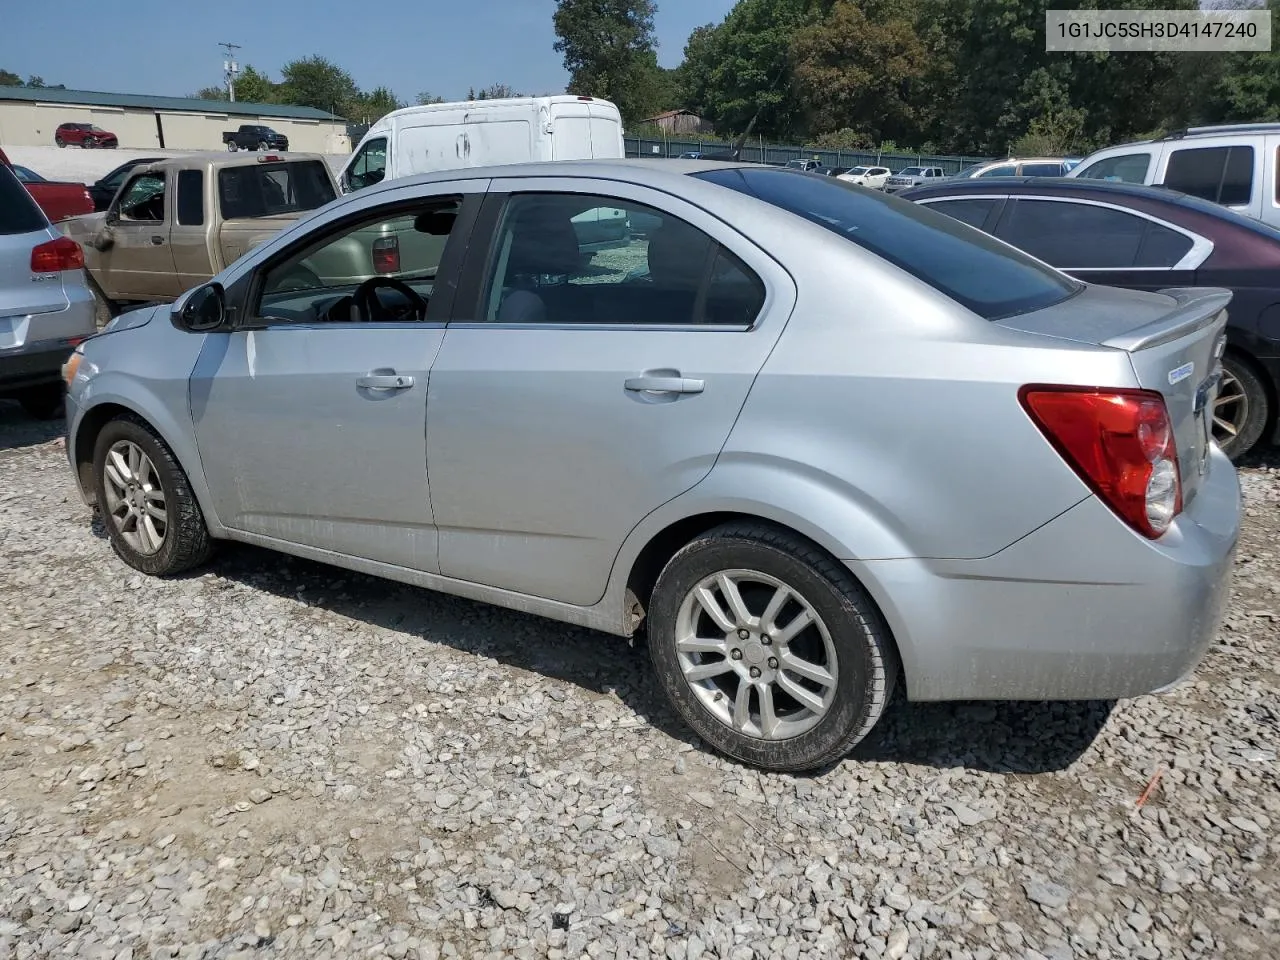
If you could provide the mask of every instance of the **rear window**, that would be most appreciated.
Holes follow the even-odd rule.
[[[1254,160],[1253,147],[1245,145],[1238,146],[1180,149],[1171,152],[1163,182],[1166,187],[1224,205],[1241,205],[1250,203]]]
[[[871,191],[862,191],[842,181],[790,174],[777,170],[736,168],[693,175],[755,197],[816,224],[894,264],[984,318],[992,320],[1045,308],[1077,293],[1083,285],[1012,248],[941,213],[901,199]]]
[[[335,193],[322,161],[300,161],[286,163],[222,168],[218,173],[218,185],[220,209],[224,219],[258,217],[313,210],[335,199]]]
[[[25,188],[7,166],[0,165],[0,235],[16,235],[30,233],[45,229],[48,225],[48,221]]]

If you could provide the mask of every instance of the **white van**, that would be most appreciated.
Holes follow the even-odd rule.
[[[1110,180],[1149,185],[1159,185],[1220,204],[1280,228],[1280,123],[1258,123],[1187,128],[1156,140],[1134,142],[1106,148],[1089,155],[1067,174],[1069,178]]]
[[[590,97],[565,95],[446,103],[408,107],[389,113],[376,122],[361,140],[339,177],[343,192],[351,192],[390,179],[434,171],[523,162],[603,158],[616,159],[624,157],[623,128],[619,109],[611,102]]]

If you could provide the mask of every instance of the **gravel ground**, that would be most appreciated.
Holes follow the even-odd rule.
[[[1227,624],[1194,680],[1168,695],[1114,703],[896,705],[855,756],[816,777],[766,776],[718,759],[693,742],[661,704],[641,652],[616,639],[246,548],[228,547],[206,571],[171,581],[146,580],[119,563],[74,491],[55,425],[34,424],[9,402],[0,406],[0,957],[168,958],[493,957],[949,958],[960,959],[1275,957],[1280,939],[1280,804],[1276,759],[1280,680],[1274,652],[1280,618],[1280,457],[1269,454],[1242,472],[1249,511]],[[1163,770],[1144,807],[1136,801]]]
[[[47,179],[92,183],[129,159],[144,157],[171,157],[186,154],[193,151],[120,149],[108,150],[87,150],[71,147],[59,149],[55,146],[5,146],[4,151],[12,163],[28,167]],[[349,154],[325,155],[327,161],[336,174],[349,158]]]

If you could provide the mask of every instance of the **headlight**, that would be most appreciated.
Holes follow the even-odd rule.
[[[77,345],[68,360],[62,365],[61,370],[62,379],[69,389],[79,370],[83,357],[83,349],[82,345]]]

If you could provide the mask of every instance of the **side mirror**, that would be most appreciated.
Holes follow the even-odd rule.
[[[225,291],[220,283],[211,282],[189,292],[181,302],[171,313],[171,321],[176,328],[185,332],[200,333],[212,331],[222,327],[226,318]]]

